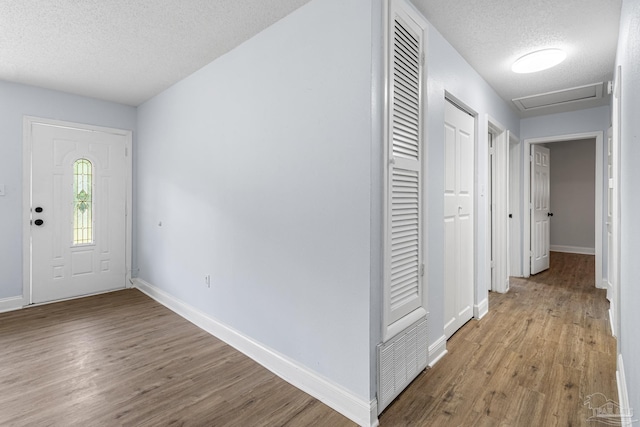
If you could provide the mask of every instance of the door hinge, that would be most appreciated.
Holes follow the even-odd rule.
[[[423,51],[421,54],[420,61],[422,66],[426,65],[425,64],[425,55]]]
[[[125,157],[128,157],[128,147],[125,147]]]
[[[425,266],[426,265],[422,264],[420,266],[420,276],[424,276],[425,270]]]

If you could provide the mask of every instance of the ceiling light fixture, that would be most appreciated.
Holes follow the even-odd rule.
[[[566,53],[560,49],[544,49],[527,54],[518,59],[512,66],[512,71],[516,73],[531,73],[544,70],[555,66],[561,63],[566,57]]]

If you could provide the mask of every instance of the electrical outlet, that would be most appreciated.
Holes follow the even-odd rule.
[[[205,283],[208,288],[212,287],[211,286],[211,279],[210,275],[205,275]]]

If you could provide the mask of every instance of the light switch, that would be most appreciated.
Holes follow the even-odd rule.
[[[4,184],[0,184],[0,196],[5,196],[5,186]]]

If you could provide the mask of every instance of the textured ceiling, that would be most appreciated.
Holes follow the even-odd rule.
[[[138,105],[227,52],[310,0],[1,0],[0,5],[0,79],[39,86],[134,105]],[[444,36],[505,100],[584,85],[612,79],[617,39],[621,0],[412,0],[415,5]],[[561,47],[568,52],[568,59],[558,67],[535,74],[516,75],[509,70],[512,62],[523,54],[545,47]],[[607,104],[605,97],[601,100],[572,106],[520,113],[525,116]]]
[[[42,0],[1,0],[0,5],[0,79],[59,90],[136,106],[240,44],[310,0]]]
[[[457,0],[411,0],[433,25],[502,97],[510,103],[511,99],[612,80],[619,27],[621,0],[485,0],[479,1]],[[569,54],[564,62],[555,68],[531,74],[514,74],[510,68],[513,62],[526,53],[550,47],[562,48]],[[600,100],[522,113],[521,117],[559,112],[608,104],[608,96]]]

